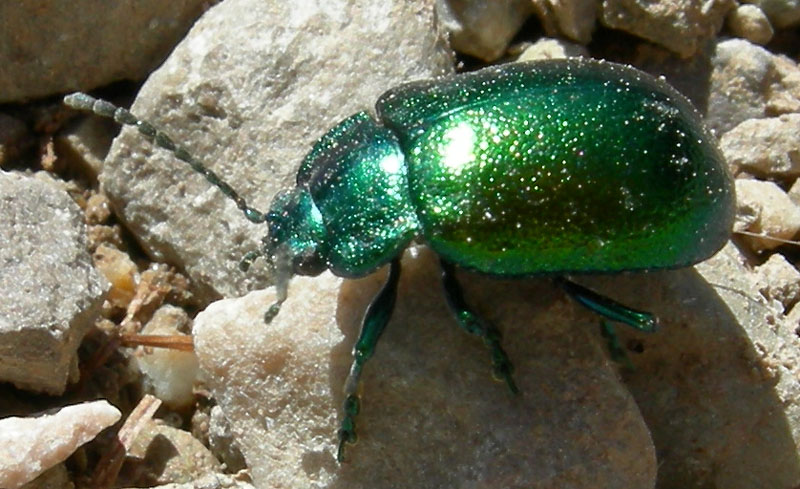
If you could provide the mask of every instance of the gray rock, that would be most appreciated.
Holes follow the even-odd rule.
[[[88,90],[122,79],[141,79],[163,60],[169,51],[201,13],[206,2],[202,0],[182,0],[169,2],[126,0],[109,5],[88,0],[57,0],[45,2],[0,2],[0,64],[3,68],[3,75],[0,79],[0,103],[17,102],[73,90]]]
[[[530,0],[494,0],[490,2],[479,0],[436,0],[438,16],[443,28],[449,32],[451,45],[455,50],[478,58],[488,62],[496,60],[504,54],[511,40],[533,10]]]
[[[771,40],[774,33],[772,26],[764,12],[755,5],[740,5],[730,13],[727,19],[727,26],[734,35],[744,38],[754,43],[761,45],[765,45]]]
[[[208,437],[210,448],[225,464],[226,468],[229,472],[235,472],[246,468],[246,462],[236,442],[234,434],[232,433],[230,424],[219,406],[215,406],[211,409],[209,422]]]
[[[84,118],[77,123],[66,128],[58,134],[55,141],[57,145],[59,157],[65,158],[72,162],[92,178],[96,178],[102,169],[103,162],[113,139],[119,131],[117,124],[110,120],[99,118]]]
[[[748,119],[779,115],[790,112],[800,112],[800,72],[796,64],[785,57],[773,55],[763,48],[741,39],[732,39],[718,43],[711,59],[712,66],[706,122],[719,134],[723,134]]]
[[[417,487],[529,488],[534,487],[585,488],[654,488],[656,462],[649,434],[607,355],[597,317],[575,305],[547,281],[499,281],[466,273],[460,276],[470,302],[503,331],[506,350],[515,363],[520,396],[512,396],[504,384],[492,381],[489,353],[482,343],[456,326],[443,298],[435,258],[426,248],[415,248],[405,256],[396,310],[373,358],[365,368],[362,409],[357,421],[359,444],[348,447],[346,465],[335,462],[336,438],[343,395],[342,387],[351,361],[351,352],[363,311],[382,283],[383,272],[349,282],[326,273],[317,278],[295,277],[281,313],[267,326],[262,317],[275,295],[269,290],[214,303],[196,318],[194,331],[197,353],[215,398],[219,401],[258,487],[345,487],[354,488]]]
[[[371,109],[381,92],[401,82],[452,71],[450,54],[435,30],[433,0],[397,1],[387,11],[385,2],[351,0],[344,6],[319,3],[311,10],[300,10],[287,3],[251,0],[228,0],[210,9],[141,90],[132,111],[160,126],[231,183],[256,207],[265,212],[277,190],[293,183],[295,171],[315,140],[339,120],[360,110]],[[267,227],[250,224],[229,200],[165,151],[152,149],[134,130],[126,130],[116,139],[99,179],[117,210],[151,256],[183,268],[195,283],[200,302],[238,294],[266,284],[266,270],[256,269],[246,276],[236,267],[243,254],[256,248]]]
[[[696,53],[706,41],[712,39],[720,31],[725,17],[729,11],[735,7],[733,0],[712,0],[708,2],[688,2],[677,0],[655,2],[644,0],[603,0],[601,22],[608,27],[625,31],[658,44],[684,57],[689,57]]]
[[[775,253],[766,262],[755,269],[757,276],[757,289],[764,298],[770,301],[775,301],[778,305],[777,309],[782,312],[791,310],[800,298],[800,271],[782,255]]]
[[[182,484],[189,483],[206,475],[219,473],[222,467],[211,452],[189,433],[151,419],[147,422],[142,430],[136,437],[127,453],[126,461],[123,465],[116,483],[120,486],[145,487],[171,483]]]
[[[562,36],[582,44],[588,43],[591,39],[591,35],[595,27],[598,8],[597,2],[593,0],[533,0],[533,4],[537,14],[548,36]]]
[[[723,135],[720,142],[720,147],[727,161],[736,172],[742,171],[763,177],[781,180],[789,180],[800,176],[800,113],[795,114],[784,114],[778,117],[746,120]]]
[[[753,274],[749,272],[740,253],[730,244],[713,258],[691,269],[658,273],[638,281],[622,282],[612,279],[600,281],[614,285],[615,298],[624,301],[644,295],[656,304],[648,307],[661,317],[663,328],[655,335],[644,337],[620,328],[623,344],[629,341],[641,342],[643,353],[634,359],[636,370],[624,377],[635,398],[651,431],[659,457],[659,488],[715,487],[735,489],[786,488],[796,487],[800,481],[797,447],[800,440],[800,407],[797,403],[798,354],[797,339],[775,327],[783,324],[780,314],[759,298]],[[653,290],[646,287],[650,280],[659,282]],[[782,359],[788,360],[776,369],[774,363]]]
[[[46,178],[40,179],[0,171],[0,264],[0,328],[0,379],[25,389],[55,394],[63,392],[69,377],[74,380],[77,373],[77,348],[96,317],[109,285],[93,267],[86,245],[86,231],[82,212],[66,192]]]
[[[755,180],[737,179],[736,184],[737,206],[737,213],[734,231],[744,231],[766,236],[760,237],[746,235],[741,238],[755,251],[769,250],[779,247],[784,243],[780,240],[790,240],[800,231],[800,209],[782,189],[773,182]]]
[[[248,482],[246,475],[233,475],[218,473],[210,473],[190,482],[184,483],[174,483],[155,486],[150,489],[255,489],[253,485]]]
[[[757,5],[760,9],[764,11],[774,26],[780,29],[794,26],[800,24],[800,0],[744,0],[744,3],[751,3]]]

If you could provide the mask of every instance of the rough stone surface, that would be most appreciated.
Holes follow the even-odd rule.
[[[743,240],[751,246],[755,251],[774,249],[783,244],[780,240],[791,240],[800,231],[800,209],[781,188],[772,182],[754,180],[736,179],[737,211],[736,221],[733,228],[737,231],[745,231],[779,239],[778,240],[751,236],[742,236]]]
[[[121,416],[119,410],[105,401],[95,401],[64,407],[54,414],[25,418],[11,417],[0,420],[0,487],[7,489],[16,489],[35,478],[46,470],[63,461],[82,445],[95,438],[101,431],[117,422]]]
[[[763,11],[755,5],[740,5],[730,13],[727,19],[727,23],[728,27],[733,34],[760,45],[766,45],[772,38],[774,32],[769,20]]]
[[[32,481],[25,484],[20,489],[75,489],[75,486],[70,479],[70,475],[65,467],[63,463],[61,463],[47,470]]]
[[[288,3],[251,0],[228,0],[210,9],[141,90],[132,111],[162,127],[232,184],[256,207],[265,211],[278,189],[293,183],[297,167],[316,139],[338,121],[360,110],[370,110],[381,93],[403,81],[433,76],[452,70],[452,60],[436,28],[433,0],[393,2],[348,0],[344,5],[319,3],[300,10]],[[197,288],[199,300],[206,302],[224,295],[236,295],[265,283],[266,271],[257,267],[246,275],[236,267],[243,254],[256,248],[267,227],[250,224],[228,199],[167,152],[153,149],[133,130],[126,130],[116,139],[100,179],[115,207],[151,256],[185,269]]]
[[[524,50],[517,61],[525,61],[543,59],[554,59],[572,57],[588,57],[589,54],[585,47],[565,41],[554,39],[545,39],[539,40]]]
[[[504,384],[491,381],[489,353],[480,341],[461,330],[454,321],[442,296],[434,255],[422,247],[406,255],[395,312],[374,356],[365,368],[362,411],[357,420],[359,443],[348,448],[346,465],[335,463],[336,436],[343,397],[342,388],[351,360],[350,353],[364,309],[381,285],[384,273],[348,282],[326,273],[316,278],[295,277],[281,313],[270,324],[256,327],[274,297],[272,291],[254,292],[241,299],[218,301],[197,317],[194,330],[197,352],[211,389],[224,410],[258,487],[474,487],[644,488],[654,486],[656,461],[648,432],[607,357],[596,316],[575,306],[547,281],[502,281],[466,274],[461,277],[469,301],[503,331],[505,348],[515,364],[520,396],[511,395]]]
[[[4,166],[15,159],[24,147],[30,144],[32,139],[27,127],[23,122],[6,114],[0,113],[0,167]]]
[[[734,245],[729,244],[713,258],[691,269],[667,273],[670,277],[666,289],[675,302],[674,309],[659,312],[660,317],[672,316],[676,322],[665,324],[658,341],[647,342],[633,378],[626,380],[651,429],[659,455],[659,488],[714,487],[730,489],[793,488],[800,484],[800,462],[797,451],[800,441],[799,367],[800,342],[776,309],[758,296],[755,277]],[[685,321],[684,310],[695,310],[698,321]],[[690,291],[686,286],[694,282],[699,288]],[[635,288],[629,291],[635,295],[643,293]]]
[[[181,410],[190,408],[194,401],[193,387],[197,380],[198,372],[198,366],[197,359],[193,352],[182,351],[165,348],[140,348],[134,358],[137,366],[144,376],[146,391],[163,401],[166,406],[176,410]],[[165,305],[156,311],[153,317],[142,330],[140,334],[169,336],[181,334],[190,321],[184,310],[173,306]]]
[[[94,178],[101,172],[103,163],[113,139],[119,130],[118,125],[112,121],[100,118],[82,118],[78,123],[69,126],[56,137],[57,148],[60,156],[75,162],[82,167],[86,174]]]
[[[122,486],[147,487],[171,483],[180,484],[189,483],[206,475],[220,472],[221,466],[211,452],[189,433],[154,420],[150,420],[136,438],[127,454],[126,460],[121,469],[116,483]]]
[[[232,433],[230,424],[224,414],[223,410],[218,406],[213,406],[210,412],[208,432],[208,437],[209,445],[212,450],[222,461],[225,465],[227,470],[235,472],[246,468],[246,462],[236,442],[234,434]]]
[[[202,12],[205,0],[152,1],[126,0],[109,4],[89,0],[45,0],[34,2],[0,2],[0,65],[5,76],[0,77],[0,103],[17,102],[58,93],[90,89],[123,79],[141,79],[162,61],[164,57]]]
[[[582,44],[588,43],[591,39],[591,35],[595,27],[598,8],[597,3],[593,0],[533,0],[534,8],[548,36],[562,36]]]
[[[787,58],[772,54],[763,48],[741,39],[733,39],[718,42],[711,58],[712,67],[706,116],[707,124],[720,135],[748,119],[779,115],[791,112],[800,112],[800,71],[795,63]]]
[[[152,487],[151,489],[255,489],[253,485],[249,483],[246,476],[239,477],[220,473],[212,473],[200,477],[192,482],[182,483],[166,484]]]
[[[756,5],[764,11],[774,26],[778,28],[785,28],[800,24],[800,1],[796,0],[745,0],[745,3],[751,3]]]
[[[86,247],[85,226],[82,212],[65,191],[47,178],[34,178],[0,171],[0,288],[3,292],[0,296],[0,380],[13,383],[21,388],[53,394],[62,393],[70,376],[74,379],[77,372],[77,349],[102,304],[108,284],[93,267]]]
[[[774,118],[754,119],[746,120],[722,136],[720,143],[720,147],[728,163],[736,172],[743,171],[763,177],[781,179],[797,178],[800,174],[800,113],[798,114],[785,114]]]
[[[800,300],[800,273],[795,266],[788,262],[785,256],[775,253],[766,262],[755,269],[757,276],[757,289],[766,300],[778,302],[778,308],[781,312],[788,311]]]
[[[436,0],[437,13],[443,26],[450,34],[450,43],[455,50],[478,58],[488,62],[496,60],[504,54],[510,42],[532,11],[531,0],[496,0],[489,2],[478,0]]]
[[[703,43],[713,38],[721,29],[725,16],[736,4],[731,0],[713,0],[706,2],[700,2],[675,0],[655,2],[644,0],[603,0],[601,21],[608,27],[625,31],[658,44],[684,57],[689,57],[696,53]]]

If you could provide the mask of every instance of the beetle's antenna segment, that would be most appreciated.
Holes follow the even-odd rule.
[[[97,99],[85,93],[77,92],[64,97],[64,102],[67,106],[79,110],[93,113],[99,116],[109,118],[122,125],[134,126],[150,142],[163,149],[170,151],[178,159],[186,163],[196,172],[204,176],[208,182],[219,189],[224,195],[233,200],[248,220],[254,223],[263,223],[266,219],[266,215],[262,212],[250,207],[241,196],[215,173],[195,158],[184,148],[173,142],[171,138],[148,122],[140,120],[129,111],[103,100]]]

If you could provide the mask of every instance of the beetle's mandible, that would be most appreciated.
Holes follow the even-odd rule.
[[[511,364],[501,345],[499,331],[467,306],[454,273],[454,266],[502,277],[552,276],[571,298],[601,315],[644,331],[652,331],[657,323],[651,314],[630,309],[569,280],[566,275],[686,267],[712,256],[730,236],[734,212],[734,191],[731,177],[715,141],[690,103],[667,83],[627,66],[583,58],[510,64],[446,78],[404,84],[383,94],[376,104],[377,119],[362,111],[344,120],[319,139],[298,169],[295,187],[278,194],[267,214],[251,208],[232,188],[162,133],[125,110],[83,94],[68,95],[66,103],[134,126],[156,145],[171,151],[233,200],[251,222],[266,222],[269,230],[261,249],[245,256],[244,265],[263,255],[274,270],[279,299],[269,310],[268,321],[278,312],[292,274],[316,275],[327,269],[342,277],[362,277],[389,263],[388,279],[365,313],[347,382],[337,456],[341,462],[345,445],[355,440],[355,419],[360,408],[357,388],[361,372],[392,314],[400,271],[399,255],[414,240],[427,244],[440,256],[444,294],[460,327],[482,338],[489,347],[494,373],[516,393]]]

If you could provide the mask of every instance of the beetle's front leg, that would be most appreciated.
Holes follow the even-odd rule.
[[[519,391],[513,379],[513,365],[500,344],[501,334],[495,326],[474,313],[464,300],[462,290],[456,279],[453,265],[440,259],[442,274],[442,280],[446,299],[460,326],[469,333],[480,336],[484,342],[491,350],[492,362],[494,374],[498,379],[505,381],[511,391],[516,395]]]
[[[353,362],[345,386],[344,415],[338,434],[339,441],[337,453],[337,460],[342,463],[344,456],[344,447],[346,443],[352,443],[356,442],[355,419],[360,409],[360,400],[357,392],[360,377],[364,364],[373,354],[378,340],[385,328],[392,314],[396,298],[400,272],[400,258],[395,258],[391,263],[388,277],[384,286],[368,307],[363,320],[359,337],[353,349]]]

